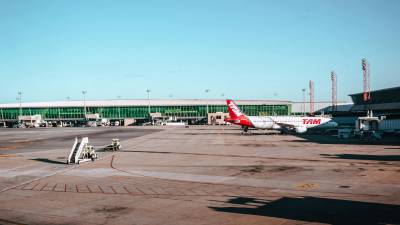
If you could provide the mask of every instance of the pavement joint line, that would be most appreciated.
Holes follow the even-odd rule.
[[[124,185],[123,188],[126,192],[127,191],[128,194],[132,194]]]
[[[113,194],[117,194],[117,193],[113,187],[114,186],[110,186],[110,189],[115,193]]]
[[[89,193],[92,193],[92,191],[89,187],[89,185],[86,185],[87,189],[88,189]]]
[[[34,185],[30,190],[32,190],[41,183],[38,183]]]
[[[144,195],[145,195],[147,194],[140,189],[138,187],[134,187],[135,189]]]
[[[116,192],[112,193],[104,192],[82,192],[76,191],[78,192],[73,192],[71,193],[90,194],[88,193],[97,194],[115,194],[119,195],[124,194],[136,196],[243,196],[264,197],[277,197],[276,195],[272,195],[268,194],[268,195],[257,193],[246,193],[242,194],[232,193],[227,192],[227,193],[222,192],[210,193],[203,194],[191,193],[181,193],[183,192],[177,193],[178,192],[172,193],[167,193],[169,192],[163,193],[156,192],[152,193],[142,193],[144,192],[138,193],[133,193],[128,190],[124,188],[127,192],[126,193],[122,192]],[[50,190],[36,190],[26,189],[24,190],[31,191],[46,191],[48,192]],[[63,191],[53,191],[56,192],[65,192]],[[64,191],[67,192],[72,192],[70,191]]]
[[[100,191],[104,194],[105,194],[105,193],[101,187],[99,186],[101,185],[97,185]]]
[[[24,188],[26,187],[31,183],[28,183],[24,185],[21,189],[22,190],[31,190],[28,188]]]
[[[41,191],[49,184],[47,183],[39,190]]]

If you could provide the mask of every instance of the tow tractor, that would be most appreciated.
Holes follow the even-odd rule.
[[[104,149],[105,150],[117,151],[121,149],[121,145],[119,141],[119,139],[115,138],[113,138],[112,141],[111,145],[106,146]]]

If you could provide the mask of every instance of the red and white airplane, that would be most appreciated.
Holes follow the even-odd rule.
[[[226,118],[225,121],[231,123],[242,126],[244,132],[247,132],[249,128],[277,130],[284,131],[294,131],[297,133],[303,133],[307,131],[307,129],[316,127],[324,129],[335,128],[338,124],[330,118],[324,117],[309,117],[287,116],[248,116],[241,112],[238,106],[231,100],[227,100],[228,111],[230,118]]]

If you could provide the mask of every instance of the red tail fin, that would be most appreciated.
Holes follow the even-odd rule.
[[[231,119],[236,119],[242,117],[244,115],[241,111],[239,107],[232,101],[234,100],[229,100],[229,99],[225,102],[227,103],[229,115]]]

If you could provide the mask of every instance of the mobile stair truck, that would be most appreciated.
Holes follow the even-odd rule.
[[[83,137],[80,141],[76,136],[74,144],[69,155],[67,162],[67,164],[73,163],[77,163],[78,164],[81,162],[94,161],[98,157],[96,152],[95,151],[93,146],[89,144],[89,140],[88,137]]]

